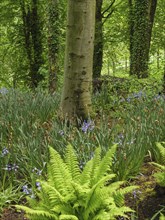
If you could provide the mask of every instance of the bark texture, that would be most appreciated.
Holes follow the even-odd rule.
[[[29,68],[29,72],[28,79],[29,83],[28,83],[31,88],[35,88],[38,86],[39,82],[43,80],[43,76],[38,72],[40,68],[43,63],[42,52],[42,48],[41,29],[41,25],[38,13],[38,1],[36,0],[32,0],[31,5],[27,5],[25,8],[25,1],[21,0],[20,3],[22,13],[23,27],[24,41],[25,49],[28,61]]]
[[[157,4],[157,0],[128,0],[129,4],[130,14],[129,18],[130,32],[130,75],[137,75],[138,78],[144,78],[148,77],[148,71],[149,55],[151,38],[152,34],[152,30],[154,19]]]
[[[50,93],[51,93],[55,92],[56,88],[58,71],[59,71],[58,61],[59,43],[59,36],[60,32],[59,25],[59,1],[57,0],[48,0],[48,48],[49,66],[49,89]]]
[[[92,78],[93,56],[94,39],[95,19],[95,0],[69,0],[68,3],[67,31],[66,41],[65,62],[64,84],[61,101],[61,105],[62,115],[70,119],[75,116],[79,118],[84,119],[88,117],[92,110],[91,102]]]
[[[103,0],[96,0],[96,14],[95,31],[95,37],[94,48],[93,65],[93,78],[98,78],[102,75],[101,74],[103,59],[103,31],[102,14],[102,8]]]

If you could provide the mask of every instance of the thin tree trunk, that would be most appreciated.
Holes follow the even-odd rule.
[[[94,50],[93,63],[93,78],[99,78],[101,75],[102,66],[103,60],[103,31],[102,14],[102,6],[103,0],[96,0],[96,15],[95,32]]]
[[[93,56],[94,40],[95,18],[95,0],[87,0],[81,1],[69,0],[68,3],[67,31],[66,41],[65,62],[65,66],[64,83],[61,101],[61,108],[62,114],[65,118],[66,116],[70,119],[75,116],[79,118],[84,119],[88,117],[92,110],[91,100],[92,84],[92,78]]]
[[[49,66],[49,89],[50,93],[54,93],[56,89],[57,79],[57,75],[59,70],[58,61],[59,43],[59,36],[60,32],[59,27],[59,8],[58,4],[59,4],[58,0],[49,0],[48,3],[48,48]]]
[[[39,70],[43,62],[42,53],[42,45],[41,34],[41,30],[38,13],[37,0],[33,0],[31,4],[32,4],[30,8],[29,4],[26,9],[24,0],[21,0],[20,3],[21,7],[23,24],[24,42],[27,57],[29,69],[29,83],[28,83],[31,88],[35,88],[38,86],[39,82],[43,80],[43,76],[39,73]]]
[[[130,75],[137,75],[139,79],[140,78],[144,78],[148,77],[148,71],[149,55],[151,38],[152,34],[152,30],[154,19],[156,9],[157,1],[158,0],[135,0],[135,1],[134,5],[132,0],[129,0],[130,16],[129,15],[130,27]]]

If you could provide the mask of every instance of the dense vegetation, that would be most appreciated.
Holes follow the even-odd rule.
[[[51,0],[47,1],[27,0],[5,0],[0,3],[1,11],[1,46],[0,55],[1,59],[0,80],[0,219],[8,220],[10,214],[13,220],[20,220],[25,217],[20,213],[16,214],[16,207],[25,211],[29,219],[37,220],[60,219],[66,220],[70,219],[87,220],[98,219],[102,220],[123,219],[164,219],[165,211],[165,112],[165,48],[164,25],[165,15],[164,11],[165,5],[164,0],[121,0],[96,0],[96,24],[94,29],[90,12],[95,5],[93,0],[85,0],[76,5],[72,0],[64,1]],[[90,5],[81,14],[80,6],[83,2]],[[85,12],[89,22],[83,22]],[[95,28],[95,40],[89,42],[89,37],[93,38]],[[69,100],[67,108],[65,100]],[[65,43],[66,31],[68,37]],[[83,37],[90,33],[87,39]],[[88,48],[86,42],[90,44]]]

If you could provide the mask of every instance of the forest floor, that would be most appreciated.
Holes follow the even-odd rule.
[[[126,198],[126,205],[130,207],[136,211],[136,213],[134,217],[130,217],[130,219],[141,220],[151,220],[154,215],[161,210],[164,205],[165,207],[165,188],[161,188],[157,186],[155,180],[152,173],[156,172],[154,167],[151,164],[147,163],[142,167],[140,174],[132,180],[130,182],[131,185],[137,185],[138,187],[139,188],[132,193],[127,195]],[[22,213],[18,213],[13,209],[5,209],[2,217],[1,220],[27,220],[26,216],[25,218],[23,211]],[[155,216],[154,220],[159,220],[159,215]],[[120,218],[118,219],[122,219],[124,218]],[[164,211],[165,213],[165,208]]]

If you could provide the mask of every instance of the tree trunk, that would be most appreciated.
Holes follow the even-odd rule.
[[[137,75],[139,79],[140,78],[144,78],[148,77],[148,72],[149,54],[152,31],[157,2],[157,0],[135,0],[134,5],[132,0],[129,0],[130,16],[129,21],[130,19],[130,75]]]
[[[103,55],[103,31],[102,14],[102,6],[103,0],[96,0],[96,15],[95,32],[94,50],[93,63],[93,78],[99,78],[101,75]]]
[[[57,60],[59,49],[59,35],[60,31],[59,26],[59,8],[58,4],[59,4],[58,0],[49,0],[48,3],[48,48],[49,66],[49,89],[50,93],[51,93],[55,92],[56,88],[57,80],[57,74],[59,70],[58,62]]]
[[[28,5],[26,10],[24,0],[20,0],[21,7],[23,24],[24,34],[25,44],[25,48],[27,56],[29,68],[29,85],[31,88],[35,88],[38,86],[39,82],[43,80],[43,76],[39,73],[39,70],[42,64],[43,64],[42,51],[41,29],[38,13],[38,9],[37,0],[32,0],[31,7]]]
[[[72,0],[68,0],[68,7],[67,28],[66,45],[65,58],[64,83],[61,101],[61,105],[62,115],[71,119],[75,116],[82,119],[86,119],[92,111],[91,99],[92,85],[92,78],[93,56],[94,39],[95,17],[95,0],[77,0],[79,1]]]

